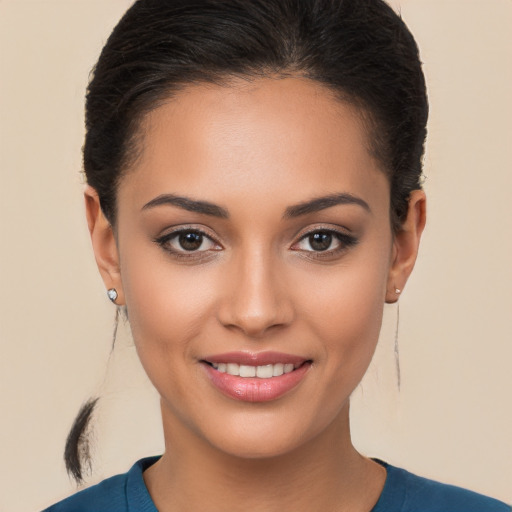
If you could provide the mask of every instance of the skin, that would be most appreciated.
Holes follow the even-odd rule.
[[[370,511],[385,485],[385,469],[357,453],[350,440],[349,398],[366,371],[376,347],[385,302],[395,302],[413,268],[425,219],[425,197],[423,191],[412,192],[407,218],[400,231],[392,234],[389,215],[389,183],[379,163],[369,154],[367,136],[356,108],[335,99],[325,87],[303,78],[265,79],[232,81],[227,86],[192,85],[148,115],[143,124],[143,143],[141,155],[119,186],[117,226],[113,229],[100,211],[97,194],[90,186],[85,191],[87,216],[97,263],[107,288],[118,289],[117,305],[126,305],[137,350],[147,374],[160,393],[166,451],[161,460],[144,473],[145,482],[159,511],[221,511],[226,510],[279,511]],[[236,351],[260,352],[269,350],[299,355],[313,362],[300,384],[279,399],[260,403],[241,402],[224,396],[209,382],[200,361],[208,355]],[[222,219],[167,204],[143,208],[149,202],[163,194],[173,194],[220,205],[230,216]],[[287,208],[319,197],[342,193],[361,199],[368,205],[340,204],[291,218],[282,217]],[[183,251],[176,237],[161,244],[154,241],[178,228],[200,229],[207,235],[198,251]],[[333,236],[329,249],[320,252],[308,236],[309,231],[337,231],[356,240],[353,244]]]

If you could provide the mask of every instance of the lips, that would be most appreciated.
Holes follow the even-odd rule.
[[[299,356],[274,352],[264,352],[255,354],[244,352],[234,352],[209,356],[202,360],[202,365],[215,388],[225,395],[236,400],[251,402],[264,402],[274,400],[284,395],[296,387],[303,379],[311,366],[311,361]]]

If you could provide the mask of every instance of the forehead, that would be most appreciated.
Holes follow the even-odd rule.
[[[288,197],[290,204],[311,196],[340,191],[369,196],[389,196],[387,180],[369,150],[369,142],[360,111],[355,107],[336,98],[328,88],[306,78],[262,78],[251,81],[236,79],[225,85],[200,84],[187,87],[147,115],[141,127],[142,150],[137,161],[122,183],[120,193],[129,194],[131,203],[143,204],[161,193],[181,193],[209,199],[214,194],[216,202],[235,196],[254,197],[276,193]]]

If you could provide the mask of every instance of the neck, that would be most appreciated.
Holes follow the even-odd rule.
[[[163,409],[166,450],[161,459],[144,473],[144,480],[159,512],[193,512],[197,511],[222,512],[226,510],[226,503],[232,511],[275,512],[286,510],[304,511],[319,510],[337,512],[369,512],[378,499],[385,481],[385,469],[360,455],[351,444],[347,404],[339,419],[315,438],[286,454],[268,458],[247,459],[234,456],[220,451],[181,425],[171,421]]]

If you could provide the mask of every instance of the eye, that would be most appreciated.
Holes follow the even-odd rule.
[[[357,243],[356,238],[351,235],[344,233],[326,229],[317,229],[304,235],[291,249],[295,250],[314,253],[325,253],[326,256],[330,255],[334,255]]]
[[[220,250],[220,246],[211,238],[200,230],[192,229],[181,229],[167,234],[155,240],[162,248],[172,253],[186,256],[188,252],[191,255],[195,253],[201,253],[213,250]]]
[[[324,231],[320,231],[308,235],[308,236],[301,241],[299,245],[302,245],[301,249],[306,250],[310,250],[306,247],[308,244],[312,251],[326,251],[333,248],[333,241],[335,246],[340,243],[331,232]]]
[[[186,232],[176,235],[171,241],[171,246],[173,241],[181,249],[188,251],[196,251],[200,250],[203,245],[205,245],[206,238],[201,233],[195,232]],[[175,245],[174,248],[178,248]]]

